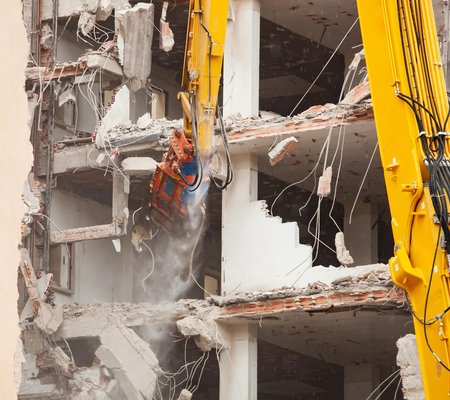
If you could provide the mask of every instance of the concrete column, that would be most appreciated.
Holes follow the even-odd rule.
[[[257,400],[257,330],[255,326],[251,326],[247,324],[235,325],[224,327],[224,334],[230,346],[229,350],[222,350],[220,357],[220,400]]]
[[[258,174],[257,158],[248,153],[245,154],[235,155],[233,158],[233,168],[234,176],[232,184],[222,192],[222,286],[221,284],[222,295],[226,295],[226,286],[225,281],[227,269],[229,273],[228,278],[237,274],[236,268],[240,269],[252,267],[247,265],[237,265],[237,263],[230,261],[236,259],[236,253],[240,251],[238,242],[249,239],[239,236],[243,229],[242,224],[245,220],[250,203],[257,200]],[[252,244],[249,242],[247,248]]]
[[[379,371],[376,366],[369,364],[362,364],[358,365],[349,365],[344,367],[344,400],[366,399],[379,384],[380,382]],[[379,393],[375,393],[376,396]]]
[[[377,205],[369,203],[359,202],[356,206],[352,216],[352,223],[349,224],[350,213],[353,205],[353,200],[344,204],[345,215],[344,222],[344,230],[346,246],[355,261],[354,265],[365,265],[378,262],[378,229],[377,225],[373,226],[376,222],[378,216],[377,211]]]
[[[232,8],[231,17],[227,27],[227,32],[224,59],[223,100],[225,117],[239,112],[243,117],[254,117],[258,116],[259,108],[259,81],[260,45],[260,0],[235,0],[229,3]]]

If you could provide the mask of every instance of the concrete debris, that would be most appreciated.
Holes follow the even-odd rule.
[[[77,369],[73,374],[74,379],[78,381],[81,381],[89,383],[97,387],[100,387],[101,383],[101,373],[100,368],[96,367],[87,368],[85,367],[83,368]]]
[[[137,144],[149,142],[161,141],[161,146],[167,146],[168,138],[173,130],[181,128],[182,124],[182,120],[169,120],[165,118],[163,118],[156,120],[151,119],[145,129],[141,129],[136,125],[132,125],[130,121],[116,125],[110,129],[108,131],[105,136],[105,140],[112,146],[125,146],[131,144]]]
[[[117,125],[129,122],[130,108],[130,94],[128,88],[124,84],[115,95],[114,101],[106,114],[101,121],[100,124],[96,130],[96,137],[95,142],[97,147],[104,148],[109,142],[107,136],[109,130]]]
[[[189,390],[185,389],[184,388],[181,392],[179,397],[178,400],[191,400],[193,395]]]
[[[317,195],[320,197],[327,197],[331,192],[332,167],[328,166],[325,170],[322,176],[320,176],[318,186]]]
[[[188,316],[176,322],[178,331],[185,337],[193,337],[198,348],[204,352],[208,352],[214,348],[219,349],[227,346],[219,332],[215,321],[218,316],[218,310],[211,308],[210,309],[199,313],[195,315]]]
[[[129,175],[135,176],[140,175],[148,176],[154,172],[158,163],[151,157],[129,157],[124,159],[121,164],[123,173]]]
[[[132,91],[136,91],[144,87],[151,72],[151,57],[152,53],[151,48],[153,36],[154,16],[154,5],[145,3],[137,3],[133,8],[116,12],[116,20],[118,23],[118,36],[119,58],[122,65],[125,76],[131,80],[131,87]]]
[[[41,45],[44,49],[49,50],[52,48],[53,44],[53,32],[48,24],[43,24],[41,31],[40,41]]]
[[[390,279],[389,268],[386,264],[374,264],[372,265],[360,266],[352,268],[341,267],[337,268],[332,266],[327,267],[319,266],[312,267],[304,274],[309,282],[302,288],[285,287],[268,291],[259,291],[239,293],[228,296],[211,296],[210,301],[217,306],[222,307],[234,304],[245,303],[257,301],[280,299],[299,296],[307,296],[336,291],[353,292],[366,291],[370,288],[392,286],[394,285]]]
[[[161,373],[158,361],[156,357],[150,348],[149,344],[139,337],[133,330],[121,325],[116,325],[107,328],[101,333],[100,338],[101,343],[100,347],[96,350],[95,354],[104,365],[112,371],[127,399],[132,400],[152,400],[158,377]]]
[[[283,140],[274,147],[268,154],[270,163],[272,166],[276,164],[283,159],[285,155],[292,151],[297,147],[298,141],[296,138],[291,136],[292,137],[287,138]]]
[[[136,125],[138,129],[142,130],[146,129],[151,126],[152,122],[152,118],[150,114],[151,113],[146,113],[137,119]]]
[[[79,16],[82,12],[87,12],[95,15],[98,21],[105,21],[112,13],[114,9],[117,11],[123,9],[128,8],[129,4],[127,0],[84,0],[81,2],[70,0],[58,0],[58,18],[65,18]],[[44,1],[42,4],[42,20],[51,20],[53,16],[53,1]]]
[[[89,304],[71,304],[63,305],[64,315],[64,323],[63,328],[75,321],[91,321],[96,322],[104,318],[126,326],[149,325],[166,321],[175,321],[190,315],[196,315],[214,308],[210,303],[204,300],[185,299],[174,303],[170,302],[163,302],[159,304],[145,303],[140,303],[136,304],[130,303],[112,303],[100,302]]]
[[[407,335],[397,340],[398,353],[397,354],[397,364],[400,368],[400,373],[402,381],[402,387],[403,395],[405,400],[425,400],[425,397],[423,384],[415,335],[411,334],[407,334]]]
[[[169,4],[166,0],[163,3],[161,19],[160,20],[160,27],[159,48],[164,51],[167,52],[171,51],[175,43],[174,40],[174,36],[172,31],[170,28],[169,24],[166,20],[167,9]]]
[[[276,123],[283,122],[290,119],[288,117],[284,117],[277,114],[269,115],[265,113],[263,118],[249,117],[243,117],[239,114],[229,116],[224,119],[224,125],[226,130],[236,132],[249,129],[260,129],[265,127],[269,127]]]
[[[364,100],[368,99],[370,96],[370,88],[369,83],[367,77],[360,84],[356,86],[348,92],[344,98],[340,103],[342,105],[354,105],[360,103]]]
[[[345,241],[344,234],[343,232],[339,232],[335,234],[335,239],[336,255],[338,260],[342,265],[347,266],[348,266],[354,263],[354,261],[348,250],[345,245]]]
[[[41,302],[36,319],[35,317],[34,321],[37,327],[45,333],[49,335],[55,333],[63,322],[63,310],[61,306],[57,306],[54,308],[50,305],[46,303]]]
[[[73,373],[76,368],[74,364],[69,357],[62,349],[60,346],[49,350],[49,355],[52,360],[60,373],[69,378],[72,377]]]
[[[88,35],[93,29],[95,25],[96,21],[96,15],[87,11],[83,11],[80,15],[78,22],[78,31],[82,33],[84,36],[88,36]]]

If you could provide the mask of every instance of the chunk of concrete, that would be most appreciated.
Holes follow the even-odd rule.
[[[193,395],[189,390],[185,389],[184,388],[181,392],[179,397],[178,400],[191,400]]]
[[[163,3],[161,18],[160,21],[160,33],[159,48],[164,51],[167,52],[171,51],[174,45],[174,36],[172,31],[170,28],[169,24],[166,20],[167,11],[169,3],[165,0]]]
[[[209,314],[205,317],[191,315],[177,321],[177,329],[184,337],[193,337],[196,344],[199,349],[204,352],[208,352],[214,348],[220,348],[226,346],[221,336],[218,331],[217,326],[211,314]]]
[[[97,350],[95,354],[106,367],[112,370],[115,378],[119,383],[121,389],[128,400],[149,400],[153,398],[157,380],[160,370],[158,361],[147,342],[140,338],[133,330],[120,325],[109,327],[100,333],[101,346]]]
[[[272,166],[276,164],[283,159],[285,155],[292,151],[297,147],[298,141],[296,138],[291,136],[283,140],[276,145],[268,154],[270,163]]]
[[[347,249],[345,245],[345,241],[344,234],[343,232],[337,232],[335,238],[336,255],[338,260],[342,265],[347,266],[354,263],[354,261],[350,253]]]
[[[51,334],[55,333],[63,321],[63,311],[62,307],[58,306],[54,308],[48,304],[40,301],[40,305],[37,316],[34,321],[36,325],[40,329],[47,334]]]
[[[123,173],[127,175],[142,175],[147,176],[151,174],[155,171],[158,164],[155,160],[149,157],[130,157],[123,160],[121,165]]]
[[[151,49],[153,37],[154,15],[154,5],[145,3],[137,3],[133,8],[116,12],[116,20],[118,23],[118,36],[119,58],[123,66],[125,76],[131,80],[131,87],[132,91],[136,91],[144,87],[151,72]]]
[[[397,359],[397,364],[400,368],[400,373],[402,380],[402,389],[405,400],[425,400],[425,396],[418,354],[416,339],[415,335],[411,334],[409,334],[399,339],[396,344],[398,348]]]

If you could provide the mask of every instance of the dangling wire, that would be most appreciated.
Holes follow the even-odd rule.
[[[227,162],[227,174],[225,180],[225,184],[221,185],[217,182],[214,176],[210,172],[210,177],[214,184],[217,188],[223,190],[227,188],[231,183],[233,179],[233,172],[230,152],[229,147],[228,138],[225,129],[221,111],[220,107],[217,107],[217,112],[222,139],[224,146],[226,154]]]

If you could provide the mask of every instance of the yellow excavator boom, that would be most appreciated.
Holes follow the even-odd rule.
[[[450,398],[450,358],[448,338],[450,300],[448,255],[450,247],[448,202],[450,187],[450,161],[448,126],[449,107],[431,0],[357,0],[361,28],[373,104],[378,139],[392,221],[392,228],[395,242],[394,255],[389,262],[392,280],[407,292],[414,317],[414,324],[426,397],[431,400]]]

